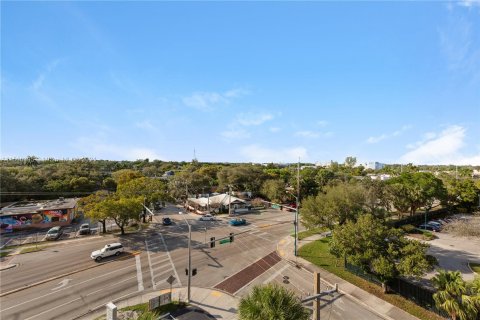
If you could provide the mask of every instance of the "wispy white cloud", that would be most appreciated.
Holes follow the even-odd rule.
[[[303,147],[279,148],[266,148],[259,145],[254,144],[252,145],[245,146],[239,150],[246,160],[246,161],[258,163],[273,162],[279,163],[284,162],[296,162],[299,158],[307,161],[308,157],[307,149]]]
[[[406,131],[408,130],[412,127],[409,125],[404,125],[403,127],[398,130],[397,130],[390,134],[384,133],[378,136],[373,136],[369,137],[366,141],[367,143],[372,144],[378,143],[384,140],[391,139],[389,138],[396,137],[401,135]]]
[[[329,124],[328,122],[324,120],[319,120],[321,121],[317,121],[317,125],[320,127],[322,127],[322,128],[327,126]]]
[[[447,23],[442,27],[438,29],[440,48],[446,59],[447,68],[452,72],[456,72],[470,77],[474,81],[480,80],[480,43],[478,40],[480,37],[478,30],[473,27],[473,23],[470,19],[468,15],[462,14],[461,9],[455,10],[453,6],[449,6],[449,13]],[[461,1],[457,3],[463,7],[471,8],[476,7],[480,8],[480,1]]]
[[[456,125],[452,125],[437,134],[431,133],[426,134],[421,141],[410,145],[416,146],[414,149],[401,156],[400,161],[404,163],[427,164],[459,164],[480,165],[480,153],[476,155],[465,155],[461,153],[462,148],[465,147],[466,128]]]
[[[88,137],[81,137],[71,144],[73,147],[81,152],[85,153],[88,157],[92,158],[112,160],[130,160],[147,159],[166,160],[163,156],[159,155],[154,149],[138,146],[121,146],[110,143],[101,138],[95,137],[96,138]]]
[[[272,114],[268,113],[255,113],[249,112],[251,113],[246,113],[238,114],[236,118],[236,123],[243,126],[257,126],[262,124],[267,121],[271,120],[275,117]]]
[[[30,87],[34,92],[38,92],[41,90],[44,83],[46,79],[59,64],[61,61],[61,59],[55,59],[46,65],[44,68],[38,75],[32,83]]]
[[[278,127],[270,127],[269,130],[270,132],[275,133],[280,131],[281,129]]]
[[[222,137],[226,138],[227,139],[243,139],[250,138],[250,133],[245,130],[241,128],[232,129],[234,128],[221,132]]]
[[[244,89],[239,88],[229,90],[222,93],[216,92],[195,92],[188,96],[182,98],[182,102],[187,106],[203,111],[213,111],[217,105],[226,105],[230,104],[233,99],[236,99],[248,94],[250,93]]]
[[[228,129],[222,132],[221,136],[229,140],[234,139],[243,139],[250,138],[251,134],[246,131],[245,127],[259,126],[268,121],[274,119],[274,115],[270,113],[262,112],[249,112],[247,113],[243,113],[237,114],[233,121],[229,124]]]
[[[295,136],[298,136],[308,138],[318,138],[320,135],[320,133],[311,131],[297,131],[296,133],[295,131]]]
[[[458,5],[461,6],[469,8],[474,7],[480,7],[480,1],[478,0],[462,0],[457,2]]]
[[[134,124],[136,128],[137,127],[148,131],[155,132],[157,131],[157,128],[152,124],[150,120],[146,120],[138,122],[137,122]]]

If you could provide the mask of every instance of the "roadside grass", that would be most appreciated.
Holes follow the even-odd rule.
[[[0,251],[0,257],[5,257],[7,256],[12,252],[8,251]]]
[[[329,229],[325,227],[321,227],[319,228],[315,228],[299,232],[298,234],[298,238],[299,240],[303,240],[305,238],[328,231]],[[294,233],[290,235],[293,237],[294,237]]]
[[[469,263],[470,268],[478,275],[480,275],[480,264],[478,263]]]
[[[144,303],[126,307],[119,309],[118,313],[121,314],[122,312],[133,311],[137,312],[140,316],[144,315],[140,319],[157,319],[160,315],[171,312],[181,309],[185,308],[187,305],[187,303],[175,301],[171,303],[157,308],[149,312],[149,307],[148,303]],[[107,316],[103,315],[94,320],[105,320]]]
[[[26,247],[20,250],[19,254],[21,254],[33,252],[41,251],[46,247],[42,246],[35,246],[33,247]]]
[[[404,298],[399,295],[390,293],[388,294],[383,293],[383,289],[379,286],[361,278],[351,273],[344,268],[344,260],[337,258],[329,252],[329,248],[330,238],[324,238],[314,241],[299,248],[299,255],[303,258],[328,271],[358,287],[386,301],[423,320],[443,320],[445,319],[434,313],[427,310]]]

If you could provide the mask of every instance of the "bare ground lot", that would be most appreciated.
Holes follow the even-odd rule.
[[[468,265],[469,262],[480,263],[480,237],[476,236],[465,237],[456,235],[454,232],[445,227],[446,230],[435,234],[438,238],[428,242],[431,246],[428,253],[436,257],[439,262],[438,268],[449,270],[457,270],[461,272],[465,280],[470,281],[474,279],[475,274]],[[469,216],[465,222],[471,225],[480,225],[480,216],[476,215],[477,216]],[[436,270],[427,274],[426,278],[431,278],[436,274]]]

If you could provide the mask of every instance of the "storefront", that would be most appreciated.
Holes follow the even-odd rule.
[[[77,199],[73,198],[65,199],[61,198],[57,200],[39,201],[25,201],[17,202],[5,207],[0,210],[0,229],[2,233],[7,232],[11,232],[15,230],[22,230],[32,228],[47,228],[55,226],[62,226],[69,225],[74,218],[77,210]]]

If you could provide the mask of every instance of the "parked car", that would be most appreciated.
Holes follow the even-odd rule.
[[[78,232],[80,236],[81,235],[90,234],[91,232],[90,227],[88,223],[86,223],[81,225]]]
[[[120,243],[111,243],[113,244],[108,244],[103,247],[102,249],[94,251],[91,254],[91,258],[96,261],[100,261],[104,258],[115,255],[116,256],[120,255],[123,251],[124,253],[124,248],[122,244]]]
[[[57,240],[62,236],[63,232],[63,228],[59,226],[55,226],[57,227],[50,228],[45,237],[46,240]]]
[[[214,216],[210,214],[206,214],[199,218],[200,221],[214,221],[216,220]]]
[[[172,223],[171,219],[167,217],[164,217],[162,220],[162,224],[166,226],[169,225],[173,224]]]
[[[427,222],[428,225],[432,225],[438,227],[439,229],[442,228],[442,224],[436,221],[431,221]]]
[[[241,218],[234,218],[236,219],[231,219],[229,222],[230,225],[235,226],[244,225],[246,224],[246,220]]]
[[[437,226],[429,224],[422,224],[418,226],[419,229],[432,231],[437,232],[441,231],[439,230],[441,229],[437,227]]]

